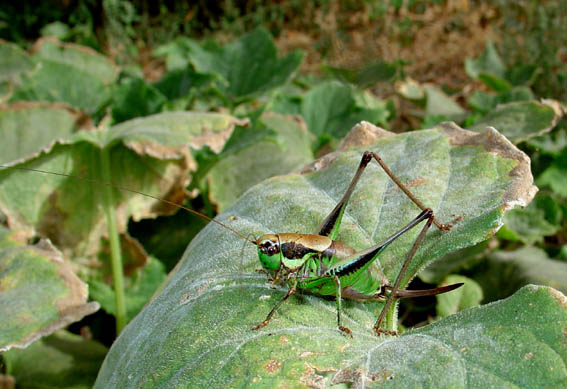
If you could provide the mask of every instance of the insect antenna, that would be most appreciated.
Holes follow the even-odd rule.
[[[184,210],[207,221],[215,223],[234,233],[241,238],[255,245],[257,243],[249,239],[248,237],[223,223],[194,210],[172,201],[133,189],[118,185],[85,177],[76,176],[64,173],[54,172],[33,168],[0,165],[0,168],[5,169],[10,169],[40,173],[70,178],[94,184],[102,185],[128,192],[144,196],[164,203]]]
[[[242,272],[244,272],[244,267],[243,263],[244,259],[244,251],[246,243],[246,242],[247,241],[252,242],[256,245],[257,245],[258,239],[254,234],[250,233],[251,234],[248,234],[246,239],[243,243],[240,253],[239,270]],[[253,240],[248,239],[252,236]]]

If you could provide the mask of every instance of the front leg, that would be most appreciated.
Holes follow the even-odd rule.
[[[297,282],[295,281],[291,287],[289,289],[287,293],[272,309],[269,313],[264,321],[255,326],[250,329],[255,330],[257,330],[262,328],[266,326],[270,321],[272,317],[275,312],[283,303],[285,301],[293,294],[297,291],[296,286]]]

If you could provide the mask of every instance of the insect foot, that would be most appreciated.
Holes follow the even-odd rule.
[[[338,329],[343,333],[351,338],[353,337],[351,330],[349,328],[342,326],[338,326]]]
[[[269,320],[266,320],[262,322],[255,326],[250,329],[252,330],[258,330],[266,326],[269,322]]]
[[[392,336],[396,336],[400,335],[396,332],[398,331],[387,330],[380,328],[376,328],[375,326],[374,330],[377,336],[379,336],[383,334],[386,335]]]

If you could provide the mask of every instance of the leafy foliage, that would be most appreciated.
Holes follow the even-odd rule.
[[[234,259],[239,257],[239,238],[212,224],[194,239],[186,254],[160,293],[131,324],[112,348],[98,378],[97,387],[112,385],[175,385],[179,382],[197,386],[205,382],[239,385],[242,379],[241,369],[247,370],[250,376],[271,382],[290,382],[309,373],[309,365],[333,372],[355,371],[371,375],[383,366],[403,384],[409,379],[402,372],[417,359],[426,358],[430,361],[427,371],[431,374],[456,356],[440,351],[455,342],[466,348],[472,359],[460,366],[458,375],[475,376],[474,362],[484,351],[484,345],[476,343],[477,336],[505,345],[507,337],[497,326],[515,327],[514,317],[504,314],[496,322],[477,308],[476,313],[484,317],[478,322],[473,311],[452,319],[430,338],[419,340],[420,330],[394,340],[374,336],[370,328],[382,303],[367,304],[347,302],[344,315],[354,335],[353,339],[346,338],[337,330],[334,302],[307,295],[294,298],[277,312],[274,320],[257,334],[249,328],[261,321],[285,290],[279,287],[273,291],[262,275],[253,275],[257,260],[252,250],[245,250],[242,264]],[[407,180],[423,178],[411,189],[430,206],[443,221],[462,214],[450,232],[431,231],[410,266],[404,285],[423,267],[448,252],[485,239],[496,230],[506,202],[527,201],[532,193],[531,180],[526,176],[511,178],[510,171],[527,167],[527,161],[514,154],[512,144],[495,142],[496,151],[489,146],[499,134],[489,131],[480,137],[448,125],[431,130],[397,135],[377,133],[371,125],[360,125],[350,134],[351,148],[358,142],[363,144],[324,159],[315,170],[273,178],[253,187],[218,219],[239,231],[256,235],[280,231],[311,232],[333,207],[349,183],[365,149],[379,151],[385,161]],[[396,189],[380,168],[374,166],[364,173],[362,186],[356,189],[342,222],[339,239],[358,250],[381,241],[410,220],[420,210],[400,191]],[[386,250],[375,265],[392,281],[419,231],[411,231]],[[492,329],[450,341],[451,334],[469,326]],[[381,353],[371,353],[376,347],[394,348],[386,361]],[[160,355],[150,357],[141,350],[155,348],[159,343]],[[266,372],[269,360],[282,367]],[[270,348],[270,354],[256,354],[254,350]],[[122,357],[126,348],[131,351],[128,360]],[[136,382],[128,381],[127,376],[137,376]],[[477,184],[473,188],[469,184],[472,176]],[[525,325],[537,322],[534,315]],[[157,377],[150,373],[158,370],[162,373]],[[519,360],[510,362],[520,369]],[[141,326],[147,332],[140,337]],[[172,361],[165,366],[161,361]]]
[[[0,129],[3,166],[35,168],[108,182],[196,208],[211,216],[226,209],[219,218],[241,233],[310,232],[341,195],[360,157],[353,151],[328,156],[304,168],[317,155],[359,144],[361,132],[348,130],[362,120],[397,130],[401,122],[414,129],[438,128],[381,139],[374,146],[400,178],[444,220],[456,223],[449,234],[431,230],[403,282],[404,286],[416,275],[432,284],[465,281],[463,288],[437,297],[437,307],[427,310],[427,317],[444,317],[437,323],[386,341],[368,333],[382,302],[342,304],[355,339],[345,339],[335,329],[334,303],[315,296],[294,297],[277,312],[275,321],[260,333],[249,332],[286,290],[271,290],[263,277],[255,274],[255,256],[236,235],[213,225],[198,235],[179,264],[186,244],[205,223],[193,216],[157,217],[174,211],[164,204],[115,189],[66,177],[0,169],[0,221],[12,230],[2,230],[0,290],[1,328],[19,328],[0,347],[27,344],[93,311],[96,303],[84,302],[84,282],[90,285],[91,297],[120,322],[134,320],[112,348],[101,371],[98,386],[123,379],[130,384],[212,382],[260,386],[392,383],[399,386],[457,386],[465,382],[494,385],[553,386],[565,379],[565,370],[547,368],[566,364],[558,336],[565,325],[565,294],[567,203],[567,131],[564,105],[535,93],[552,81],[559,87],[563,73],[545,58],[515,63],[492,42],[479,58],[465,60],[472,87],[459,90],[406,77],[407,61],[368,61],[358,69],[324,65],[324,77],[296,74],[305,54],[290,50],[282,56],[265,28],[249,28],[250,32],[228,43],[200,42],[180,36],[150,54],[164,57],[167,71],[156,80],[149,68],[117,66],[110,58],[85,47],[43,37],[27,52],[11,42],[0,42]],[[2,355],[5,369],[23,387],[41,378],[69,386],[91,386],[105,350],[100,344],[59,333],[40,339],[25,350],[11,350]],[[340,239],[361,250],[401,225],[417,211],[372,165],[364,175],[343,223]],[[125,42],[130,55],[145,55],[145,47],[133,47],[134,31],[145,23],[129,1],[104,3],[111,42]],[[541,190],[529,207],[504,213],[504,208],[528,201],[533,192],[517,201],[503,189],[530,177],[529,170],[518,168],[519,153],[496,132],[485,132],[492,125],[532,158],[532,171]],[[56,22],[43,27],[42,34],[103,47],[88,29],[94,18],[83,10],[77,26]],[[375,265],[391,282],[416,233],[399,238]],[[48,236],[74,272],[46,270],[39,277],[36,270],[55,263],[32,243]],[[61,291],[61,279],[77,279],[83,299],[68,312],[51,292]],[[415,12],[420,3],[365,6],[374,21],[391,12]],[[100,313],[76,326],[93,330],[100,341],[108,331],[107,318]],[[454,125],[436,125],[449,119],[473,131],[462,138],[449,136]],[[201,7],[183,11],[186,25],[204,21]],[[30,368],[39,353],[50,355],[49,370]],[[315,50],[324,56],[329,36],[323,27]],[[274,10],[253,7],[250,15],[270,15],[286,19]],[[291,4],[309,15],[320,5]],[[17,308],[28,326],[9,321]],[[515,294],[512,298],[480,308],[475,305]],[[14,261],[44,263],[19,270]],[[533,13],[545,21],[553,5]],[[529,283],[545,284],[558,290],[524,285]],[[28,299],[40,304],[30,314]],[[464,139],[484,139],[483,143],[467,144]],[[124,60],[123,53],[113,52],[112,59]],[[350,13],[341,5],[339,18]],[[160,355],[146,352],[153,344]],[[32,291],[15,292],[14,285]],[[279,173],[289,175],[262,181]],[[406,26],[399,24],[402,41]],[[419,316],[411,310],[401,316]],[[133,363],[123,364],[126,353]],[[488,238],[504,223],[495,238]]]

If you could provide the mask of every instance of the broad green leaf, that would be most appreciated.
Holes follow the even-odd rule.
[[[96,342],[64,331],[60,331],[31,345],[24,350],[14,349],[2,354],[8,368],[7,373],[15,379],[18,388],[24,389],[33,388],[71,388],[75,389],[84,388],[92,388],[98,371],[103,361],[107,348]]]
[[[156,57],[165,57],[166,65],[168,71],[179,69],[185,69],[189,64],[189,53],[191,50],[191,42],[189,38],[185,37],[178,37],[172,41],[158,47],[151,54]]]
[[[158,260],[154,258],[150,258],[150,262],[141,269],[137,269],[134,274],[126,278],[125,292],[126,294],[127,320],[130,321],[143,307],[150,299],[157,288],[165,278],[166,274],[164,265]],[[100,303],[102,309],[114,316],[116,313],[116,308],[114,290],[108,285],[100,281],[94,280],[89,283],[90,297]]]
[[[390,377],[398,387],[414,387],[417,381],[434,380],[431,387],[453,387],[471,382],[482,383],[477,367],[488,346],[500,362],[490,379],[506,381],[529,351],[534,353],[533,370],[522,367],[520,380],[532,376],[535,383],[543,375],[541,360],[557,362],[567,359],[567,351],[561,348],[567,315],[557,292],[534,288],[524,290],[510,301],[464,312],[399,338],[377,337],[370,330],[382,304],[344,301],[343,323],[353,331],[353,339],[343,336],[336,328],[335,302],[307,294],[290,298],[276,313],[272,322],[259,332],[250,331],[287,291],[281,284],[272,289],[265,276],[254,271],[259,265],[254,248],[235,235],[217,225],[209,224],[191,243],[183,258],[154,298],[130,324],[113,345],[103,365],[95,387],[188,386],[261,387],[298,386],[332,372],[334,380],[363,380],[362,375],[376,379]],[[363,150],[375,150],[416,196],[433,209],[441,221],[456,223],[449,232],[432,229],[427,235],[402,283],[403,287],[427,264],[447,253],[485,240],[499,228],[504,209],[529,202],[535,193],[527,157],[491,128],[479,136],[447,123],[435,129],[394,135],[362,122],[346,137],[343,151],[328,155],[297,174],[275,177],[253,187],[218,219],[245,235],[275,232],[312,232],[339,200],[358,166]],[[417,215],[419,211],[373,161],[362,176],[343,218],[339,240],[361,250],[381,241]],[[375,263],[390,281],[394,279],[418,231],[412,231],[392,244]],[[544,336],[560,354],[544,351],[539,341]],[[545,370],[547,379],[563,379],[565,372],[560,368],[552,373]],[[520,349],[522,357],[501,357]],[[513,331],[517,343],[510,343],[508,332]],[[538,308],[522,309],[530,303]]]
[[[190,43],[191,49],[189,53],[190,61],[199,73],[216,73],[223,77],[225,82],[218,85],[220,91],[235,104],[239,103],[255,96],[269,91],[284,84],[298,68],[303,58],[303,53],[295,51],[280,58],[277,57],[277,49],[270,34],[262,28],[258,28],[221,47],[201,46],[193,42]]]
[[[564,178],[567,177],[567,156],[564,155],[556,160],[546,169],[543,172],[537,179],[538,185],[551,188],[552,191],[560,196],[567,197],[567,180]]]
[[[424,89],[422,85],[416,81],[410,78],[406,78],[404,81],[400,81],[395,83],[396,92],[406,99],[413,101],[420,101],[424,99],[426,95]]]
[[[512,85],[504,79],[489,73],[480,73],[477,77],[480,81],[484,83],[487,87],[496,92],[506,92],[511,90]]]
[[[551,259],[543,249],[530,246],[525,246],[519,249],[511,251],[496,251],[487,256],[486,261],[474,270],[476,279],[485,293],[485,301],[491,301],[509,296],[519,288],[527,284],[535,283],[552,287],[567,294],[567,262]]]
[[[483,293],[481,288],[473,279],[459,275],[450,275],[443,281],[443,285],[448,285],[456,283],[464,283],[464,285],[451,293],[440,294],[436,296],[437,302],[437,314],[441,317],[446,317],[466,309],[478,306],[483,298]]]
[[[51,150],[17,166],[101,180],[101,154],[105,149],[110,153],[111,179],[115,184],[144,193],[179,201],[185,197],[184,187],[189,181],[189,171],[196,169],[196,163],[188,152],[189,148],[199,149],[206,145],[216,152],[221,150],[235,125],[244,123],[228,115],[209,113],[171,112],[128,121],[110,128],[78,133],[67,139],[60,140],[63,144],[56,144]],[[70,258],[81,258],[95,256],[101,248],[101,236],[105,235],[107,228],[103,213],[103,186],[67,177],[60,177],[32,172],[1,169],[0,174],[0,209],[7,217],[9,227],[25,229],[27,235],[38,235],[48,237]],[[137,220],[146,217],[154,217],[158,214],[170,213],[174,210],[153,199],[114,189],[113,195],[119,232],[125,232],[127,221],[131,216]],[[36,127],[34,131],[41,131],[42,127]]]
[[[527,142],[529,145],[537,149],[540,153],[548,154],[558,158],[567,148],[567,129],[561,127],[558,131],[554,131],[545,135],[531,138]]]
[[[8,162],[26,159],[43,151],[49,150],[55,140],[68,138],[81,127],[80,123],[83,118],[78,112],[74,112],[70,107],[53,104],[29,103],[19,103],[11,105],[7,105],[0,108],[0,137],[3,141],[0,145],[0,163],[4,164]]]
[[[87,303],[87,286],[74,274],[69,264],[64,261],[60,252],[47,241],[42,241],[34,246],[27,246],[19,242],[21,236],[16,232],[8,233],[4,227],[0,227],[3,231],[0,243],[0,316],[0,352],[15,347],[24,348],[36,340],[85,317],[100,308],[96,302]]]
[[[495,109],[499,104],[503,104],[520,101],[527,101],[536,99],[533,93],[528,87],[516,87],[503,93],[495,94],[485,92],[480,90],[473,92],[467,102],[472,108],[485,114]]]
[[[446,117],[453,121],[462,120],[465,114],[465,110],[450,97],[442,91],[442,90],[431,84],[427,84],[424,86],[426,95],[426,102],[425,111],[427,115],[434,115]]]
[[[470,269],[483,260],[486,255],[496,247],[498,240],[489,239],[481,243],[452,252],[441,258],[419,273],[419,278],[424,281],[431,284],[440,284],[448,275]]]
[[[489,42],[486,46],[485,50],[482,55],[475,59],[466,59],[465,64],[465,69],[468,75],[472,78],[479,78],[479,75],[483,74],[491,74],[504,80],[506,73],[506,68],[493,43]]]
[[[375,84],[381,82],[391,81],[395,75],[397,70],[395,65],[384,61],[380,61],[380,62],[373,64],[365,66],[357,75],[355,82],[358,85],[362,87],[367,87]]]
[[[128,80],[122,83],[114,90],[113,94],[112,115],[114,123],[120,123],[132,119],[152,115],[160,112],[167,99],[159,90],[141,78]]]
[[[487,126],[492,126],[498,129],[509,139],[516,144],[532,137],[544,134],[551,131],[561,117],[562,113],[559,103],[549,100],[542,103],[534,101],[519,102],[501,105],[478,121],[469,129],[473,131],[481,130]]]
[[[101,80],[79,68],[68,64],[50,60],[42,60],[37,65],[34,70],[22,76],[22,84],[17,87],[11,99],[12,103],[20,100],[29,101],[63,102],[92,114],[102,107],[108,98],[108,90]]]
[[[306,122],[310,131],[317,136],[328,136],[336,138],[342,138],[354,124],[363,120],[374,123],[385,122],[389,114],[385,106],[368,108],[364,105],[358,104],[357,97],[357,91],[352,86],[335,81],[328,81],[318,85],[305,94],[301,106],[301,114]]]
[[[103,84],[108,85],[115,81],[118,74],[118,69],[112,61],[108,57],[98,53],[88,47],[75,44],[60,42],[52,38],[43,38],[36,42],[34,46],[34,57],[39,62],[46,60],[66,64],[100,80]]]
[[[1,41],[0,44],[0,81],[9,80],[16,81],[20,75],[33,69],[34,63],[33,59],[23,50],[18,46],[14,44]]]
[[[0,81],[0,104],[5,104],[9,99],[11,95],[13,87],[12,86],[10,82],[11,81]]]
[[[276,175],[285,174],[300,168],[312,160],[313,156],[311,149],[312,140],[303,122],[291,117],[287,117],[276,114],[265,114],[262,121],[265,125],[277,133],[277,142],[261,140],[235,153],[224,158],[211,169],[207,177],[209,185],[209,195],[212,201],[217,204],[221,211],[225,209],[237,199],[244,191],[263,180]]]
[[[320,68],[323,71],[332,77],[332,78],[358,85],[359,86],[365,88],[380,82],[391,81],[395,75],[397,70],[395,64],[390,63],[383,61],[381,61],[376,63],[367,65],[359,70],[351,70],[343,68],[324,65]]]
[[[179,99],[187,96],[194,90],[211,83],[214,79],[214,77],[210,75],[193,72],[187,68],[185,69],[176,69],[167,73],[157,82],[152,85],[171,101],[172,100]]]
[[[537,64],[531,64],[517,63],[507,70],[506,75],[506,79],[510,81],[514,85],[531,85],[536,79],[539,73]]]
[[[559,231],[560,226],[551,224],[546,220],[544,211],[532,205],[525,209],[516,209],[511,211],[505,215],[504,220],[505,226],[498,232],[498,236],[504,239],[515,241],[519,241],[530,245],[539,242],[543,242],[543,237],[553,235]]]
[[[40,32],[42,37],[52,37],[59,40],[64,40],[71,37],[71,30],[69,26],[65,23],[58,21],[50,23],[41,28]]]

